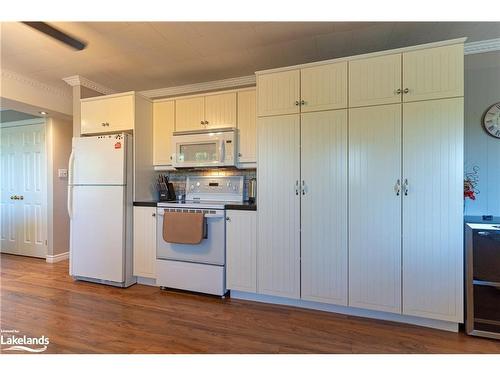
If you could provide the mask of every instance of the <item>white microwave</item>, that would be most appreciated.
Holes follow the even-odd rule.
[[[173,167],[178,168],[213,167],[235,166],[236,154],[236,128],[222,128],[220,129],[213,129],[178,132],[174,132],[172,138],[174,154],[172,155]]]

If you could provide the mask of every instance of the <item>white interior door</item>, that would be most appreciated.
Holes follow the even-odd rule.
[[[301,201],[301,298],[306,300],[347,305],[347,238],[348,234],[347,193],[347,110],[335,110],[302,114],[301,129],[301,176],[303,183]]]
[[[350,109],[349,113],[349,306],[389,312],[401,313],[401,197],[396,190],[397,182],[401,177],[401,104]]]
[[[300,298],[300,197],[299,193],[300,171],[300,115],[286,115],[258,119],[258,192],[258,214],[257,289],[259,293],[294,298]]]
[[[463,151],[463,98],[447,99],[409,103],[403,105],[403,177],[408,180],[408,193],[403,195],[403,314],[457,322],[463,322]]]
[[[45,141],[45,124],[37,124],[2,129],[1,134],[2,183],[1,204],[1,251],[21,255],[45,258],[47,251],[47,214],[46,209],[47,179]]]

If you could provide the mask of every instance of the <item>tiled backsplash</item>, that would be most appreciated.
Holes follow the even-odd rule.
[[[216,168],[218,169],[196,170],[182,170],[161,172],[169,177],[169,181],[173,183],[177,195],[185,193],[186,187],[186,178],[189,176],[244,176],[244,200],[248,200],[248,188],[249,180],[256,177],[256,169],[248,169],[242,170],[234,168]]]

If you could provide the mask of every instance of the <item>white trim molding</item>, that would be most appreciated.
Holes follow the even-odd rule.
[[[500,38],[495,38],[497,39],[492,39],[473,42],[466,43],[464,47],[464,54],[466,55],[482,53],[494,51],[500,51]]]
[[[116,93],[116,91],[112,89],[97,83],[82,76],[78,75],[62,78],[68,85],[73,86],[82,86],[103,94],[107,95]]]
[[[1,69],[1,77],[6,79],[10,79],[33,87],[65,98],[71,98],[72,96],[70,91],[63,90],[49,85],[36,80],[31,78],[7,69]]]
[[[220,80],[184,85],[180,86],[163,88],[141,91],[140,94],[151,99],[176,96],[200,92],[204,92],[234,88],[249,86],[254,86],[256,83],[256,78],[254,74],[249,76],[245,76]]]
[[[59,262],[64,260],[69,259],[69,252],[66,252],[62,253],[54,255],[47,255],[46,258],[46,262],[49,263],[54,263]]]

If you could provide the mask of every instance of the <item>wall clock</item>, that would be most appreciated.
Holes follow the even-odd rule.
[[[496,138],[500,138],[500,101],[499,103],[493,104],[486,112],[483,118],[483,125],[486,131],[491,135]]]

